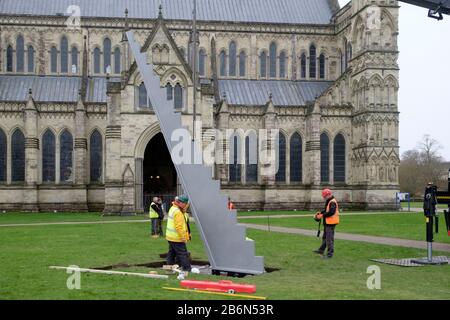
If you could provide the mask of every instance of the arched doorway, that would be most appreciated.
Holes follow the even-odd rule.
[[[143,202],[145,212],[148,212],[149,207],[153,197],[157,196],[162,198],[165,205],[165,209],[168,210],[170,204],[176,195],[177,191],[177,176],[176,171],[162,133],[159,133],[153,137],[148,144],[145,151],[143,165],[143,193],[144,197]]]

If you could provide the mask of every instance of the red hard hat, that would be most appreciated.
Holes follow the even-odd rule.
[[[324,198],[328,197],[332,195],[332,191],[329,189],[324,189],[322,192],[322,197]]]

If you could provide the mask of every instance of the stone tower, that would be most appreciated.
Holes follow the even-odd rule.
[[[352,16],[350,33],[348,33],[346,53],[349,59],[350,73],[349,78],[351,101],[353,107],[352,128],[352,150],[351,161],[354,169],[352,179],[352,184],[364,186],[365,191],[356,195],[355,201],[363,201],[371,208],[386,208],[392,201],[392,192],[399,189],[398,173],[399,163],[399,134],[398,89],[399,68],[397,62],[399,52],[397,44],[398,28],[398,2],[391,0],[381,0],[375,1],[359,0],[352,2]]]

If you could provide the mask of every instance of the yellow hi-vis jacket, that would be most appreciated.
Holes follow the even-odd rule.
[[[335,214],[330,217],[327,217],[325,218],[327,226],[328,225],[335,225],[339,224],[339,206],[336,199],[332,199],[328,204],[326,210],[326,212],[329,212],[331,204],[331,203],[335,203],[336,205],[336,209]]]
[[[150,206],[149,213],[149,217],[152,219],[159,218],[159,216],[157,212],[151,207],[154,205],[156,205],[153,201]]]
[[[188,226],[189,217],[187,213],[183,213],[178,206],[172,205],[169,211],[168,216],[166,231],[166,239],[172,242],[185,243],[190,240],[190,236]]]

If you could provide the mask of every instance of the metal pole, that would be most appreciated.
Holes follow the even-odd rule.
[[[197,100],[197,63],[198,65],[197,60],[198,59],[197,52],[197,16],[196,18],[197,12],[197,0],[193,0],[193,56],[193,92],[194,90],[193,99],[193,141],[195,141],[196,127]]]

